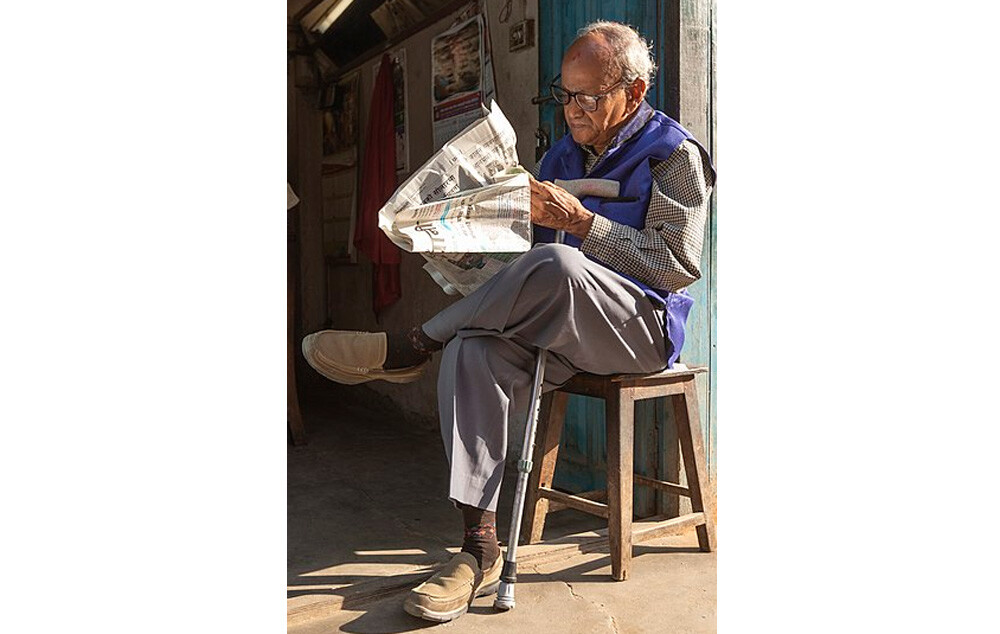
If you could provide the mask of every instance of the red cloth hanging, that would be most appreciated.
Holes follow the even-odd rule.
[[[399,299],[401,295],[400,272],[401,252],[378,227],[378,211],[396,190],[395,162],[395,147],[393,63],[388,55],[384,53],[375,83],[366,137],[361,176],[361,203],[353,240],[356,248],[369,257],[374,264],[373,295],[373,307],[377,318],[382,310]]]

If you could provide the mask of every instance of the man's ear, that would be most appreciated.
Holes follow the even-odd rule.
[[[647,86],[645,81],[640,78],[636,78],[628,87],[627,92],[630,100],[634,102],[640,102],[644,97]]]

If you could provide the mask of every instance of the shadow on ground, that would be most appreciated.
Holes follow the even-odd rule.
[[[558,561],[518,566],[517,607],[508,613],[493,609],[493,596],[476,599],[464,617],[444,625],[419,620],[401,610],[406,591],[427,577],[433,567],[457,552],[462,536],[461,515],[447,500],[448,469],[439,433],[362,403],[328,397],[302,404],[309,444],[288,449],[288,586],[289,634],[317,634],[336,631],[364,634],[410,632],[441,626],[454,633],[541,632],[548,634],[591,632],[715,632],[715,554],[699,552],[694,531],[635,546],[631,578],[625,583],[612,581],[607,550],[578,555]],[[548,516],[545,539],[601,528],[603,520],[574,511],[561,511]],[[508,467],[502,490],[498,512],[500,541],[506,542],[516,471]]]
[[[344,607],[349,607],[359,589],[367,585],[414,585],[422,579],[420,572],[447,560],[462,544],[461,515],[448,500],[448,468],[439,432],[408,424],[399,417],[373,414],[370,409],[358,404],[344,404],[329,396],[302,404],[308,439],[306,446],[288,448],[288,519],[288,597],[301,605],[330,596],[343,597]],[[601,519],[570,511],[550,514],[545,536],[557,536],[601,527]],[[498,509],[498,532],[502,543],[506,540],[517,470],[507,468]]]

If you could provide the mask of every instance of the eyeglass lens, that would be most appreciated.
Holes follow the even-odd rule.
[[[579,107],[586,111],[594,111],[597,107],[598,98],[592,95],[581,93],[575,93],[574,97]],[[560,86],[552,85],[551,90],[553,97],[559,104],[564,105],[568,104],[570,99],[571,94]]]

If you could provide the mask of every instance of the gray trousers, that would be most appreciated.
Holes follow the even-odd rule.
[[[473,293],[445,309],[423,325],[424,333],[444,345],[438,384],[441,431],[450,467],[450,500],[495,512],[505,464],[508,417],[528,410],[536,348],[548,350],[543,391],[551,391],[579,372],[602,374],[655,372],[666,367],[667,361],[662,325],[663,313],[635,284],[585,257],[577,248],[559,244],[535,246]]]

